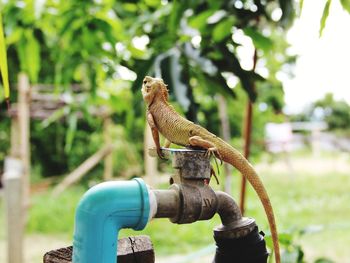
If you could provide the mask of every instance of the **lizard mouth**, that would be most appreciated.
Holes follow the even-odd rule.
[[[143,90],[147,93],[149,93],[151,90],[150,80],[151,81],[150,79],[151,78],[146,76],[143,81]]]
[[[151,86],[149,85],[144,84],[142,88],[142,91],[146,93],[149,93],[151,90]]]
[[[149,100],[149,98],[151,95],[151,87],[148,85],[143,85],[141,90],[142,92],[142,94],[145,100]]]

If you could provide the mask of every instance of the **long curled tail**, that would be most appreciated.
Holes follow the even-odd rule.
[[[271,233],[276,263],[280,263],[280,254],[278,237],[276,224],[273,209],[269,197],[263,184],[259,177],[252,166],[238,151],[229,145],[228,144],[229,148],[224,147],[219,150],[219,152],[222,156],[223,161],[229,163],[241,172],[242,174],[248,181],[256,192],[263,205],[268,221]],[[231,153],[225,152],[225,150],[230,152]]]

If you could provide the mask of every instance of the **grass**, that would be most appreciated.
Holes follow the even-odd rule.
[[[297,171],[291,175],[283,169],[279,172],[262,169],[262,178],[268,190],[275,211],[279,232],[289,232],[293,233],[295,244],[301,244],[305,251],[307,262],[311,262],[315,259],[321,257],[328,257],[338,262],[346,262],[350,256],[348,248],[350,241],[350,211],[349,207],[350,195],[350,175],[345,172],[329,172],[319,171],[316,166],[315,169],[307,172]],[[151,221],[143,231],[122,230],[120,236],[144,234],[151,236],[157,255],[166,255],[192,252],[205,246],[213,244],[212,231],[213,227],[220,224],[219,216],[215,216],[212,220],[198,222],[186,225],[178,225],[170,223],[168,219],[158,219]],[[72,187],[57,199],[51,198],[50,193],[35,194],[32,199],[32,204],[27,232],[32,233],[63,234],[70,238],[73,232],[74,210],[85,189],[81,187]],[[268,224],[260,202],[252,189],[248,188],[248,193],[246,215],[255,218],[260,228],[268,233]],[[239,181],[239,176],[234,177],[234,197],[237,201]],[[303,154],[295,156],[297,160],[311,157]],[[329,155],[318,157],[320,162],[329,159]],[[0,224],[3,217],[0,199]],[[0,238],[3,237],[0,229]]]
[[[31,207],[29,215],[29,220],[27,230],[30,233],[64,233],[72,237],[74,226],[74,217],[75,209],[80,199],[86,190],[82,187],[73,187],[62,194],[58,197],[54,199],[51,195],[51,192],[47,192],[39,194],[33,195],[31,202]]]

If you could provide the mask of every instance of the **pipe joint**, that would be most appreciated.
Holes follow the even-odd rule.
[[[242,218],[241,211],[232,197],[224,192],[218,191],[215,192],[208,184],[211,174],[210,159],[203,150],[180,149],[163,149],[163,153],[167,156],[172,158],[172,163],[176,173],[170,178],[171,185],[169,190],[153,190],[156,197],[157,205],[157,212],[154,217],[168,217],[174,223],[182,224],[187,223],[191,223],[200,220],[208,220],[218,213],[223,224],[214,229],[214,235],[221,237],[240,237],[246,235],[252,231],[256,225],[254,219],[248,218]]]
[[[215,191],[218,202],[217,212],[221,218],[222,224],[214,228],[214,237],[223,238],[239,238],[247,235],[256,228],[255,220],[251,218],[242,217],[241,212],[237,204],[231,196],[224,192],[220,191]]]
[[[115,262],[116,257],[118,232],[122,228],[132,228],[139,231],[145,227],[150,217],[150,204],[149,193],[146,184],[140,179],[135,179],[130,181],[123,181],[107,182],[96,185],[86,192],[80,201],[76,210],[73,248],[73,263],[92,263],[99,262],[104,263]]]

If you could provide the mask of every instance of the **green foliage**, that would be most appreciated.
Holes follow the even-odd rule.
[[[346,0],[340,0],[340,2],[344,10],[346,10],[350,15],[350,1]]]
[[[32,207],[29,212],[29,219],[27,227],[27,232],[46,233],[66,233],[70,237],[73,232],[74,228],[74,217],[75,209],[79,201],[85,190],[81,187],[75,187],[67,191],[66,191],[61,195],[57,198],[53,198],[50,192],[34,195],[31,200],[32,204]]]
[[[100,122],[91,117],[91,108],[102,106],[107,107],[115,124],[122,125],[126,130],[124,139],[135,142],[134,153],[140,157],[129,160],[140,160],[144,125],[144,110],[139,90],[143,77],[148,74],[163,78],[169,85],[171,102],[176,102],[181,110],[189,119],[200,122],[214,132],[218,132],[218,117],[210,113],[216,110],[215,94],[222,93],[236,110],[231,117],[231,128],[235,136],[240,136],[241,113],[244,106],[245,96],[239,89],[244,90],[252,100],[266,103],[269,112],[280,110],[283,104],[282,86],[276,75],[283,65],[293,63],[293,58],[286,55],[285,29],[293,19],[293,1],[242,1],[242,5],[224,1],[169,1],[148,0],[134,2],[126,1],[56,1],[51,0],[40,3],[29,1],[9,1],[3,4],[4,26],[9,57],[10,81],[14,83],[18,72],[25,71],[33,82],[55,84],[57,89],[53,92],[72,96],[73,100],[41,124],[33,124],[33,163],[41,164],[44,175],[67,172],[97,149],[102,140]],[[243,66],[239,50],[247,47],[244,38],[250,42],[257,51],[259,67],[268,72],[264,77]],[[83,101],[75,101],[70,84],[79,84],[85,96]],[[271,21],[271,12],[281,7],[283,15],[279,21]],[[234,87],[228,85],[228,78],[233,75],[237,76],[240,82]],[[100,133],[99,139],[87,147],[82,146],[95,136],[93,131]],[[261,121],[256,128],[261,139],[263,125]],[[83,116],[83,120],[78,120],[78,116]],[[201,96],[207,101],[200,101]],[[240,102],[231,99],[238,98]]]
[[[255,28],[248,27],[244,29],[244,33],[251,38],[256,48],[260,49],[265,52],[266,52],[272,49],[273,47],[273,42],[270,38],[266,37],[262,34],[254,29]]]
[[[350,105],[343,100],[338,101],[334,99],[333,94],[327,93],[324,98],[314,103],[313,107],[314,111],[321,108],[323,114],[322,118],[328,123],[329,129],[334,130],[338,129],[349,130],[350,128]]]
[[[0,71],[4,88],[4,96],[5,98],[9,98],[10,94],[9,82],[8,77],[8,68],[7,61],[6,46],[5,42],[3,28],[2,15],[0,12]]]
[[[34,1],[26,1],[23,8],[16,4],[16,1],[9,1],[4,7],[3,11],[5,23],[5,31],[8,35],[6,39],[9,50],[8,52],[11,59],[9,65],[11,74],[9,78],[13,79],[20,70],[26,72],[29,76],[32,82],[36,83],[38,80],[38,76],[41,65],[41,45],[46,46],[42,41],[42,34],[43,32],[40,23],[36,19],[34,9]],[[16,60],[19,60],[19,68],[11,61],[14,55],[16,56]]]
[[[331,0],[327,0],[324,7],[323,12],[320,23],[320,28],[319,35],[321,38],[323,31],[323,30],[325,26],[325,24],[329,14],[330,4],[331,4]]]
[[[327,17],[328,19],[330,7],[332,0],[326,0],[323,10],[322,16],[320,22],[320,26],[319,35],[321,38],[324,29],[326,25]],[[340,0],[340,5],[341,3],[342,8],[350,14],[350,1],[348,0]],[[303,0],[300,3],[300,9],[302,9],[302,6]]]
[[[329,130],[334,131],[341,131],[349,134],[350,128],[350,105],[344,100],[336,100],[332,93],[327,93],[323,98],[315,102],[311,105],[309,109],[298,115],[292,117],[293,120],[300,121],[311,121],[315,120],[320,121],[324,121],[327,123]]]
[[[0,120],[1,118],[0,125],[0,163],[4,163],[3,162],[9,150],[10,146],[10,120],[6,118],[3,117],[1,113],[0,114]],[[2,174],[1,170],[3,170],[0,167],[0,174]]]
[[[153,64],[149,64],[147,71],[164,78],[169,85],[170,91],[183,107],[188,117],[192,116],[192,120],[197,121],[196,111],[200,111],[201,107],[192,96],[194,88],[205,89],[212,94],[219,92],[225,95],[235,95],[234,91],[227,85],[227,79],[223,76],[222,72],[235,74],[241,80],[241,86],[249,95],[251,99],[255,100],[257,94],[252,85],[256,80],[265,81],[262,77],[250,70],[243,69],[237,51],[242,44],[235,40],[235,35],[243,30],[245,36],[251,38],[260,55],[264,58],[275,52],[274,44],[284,42],[283,31],[274,30],[287,24],[270,22],[270,14],[278,5],[268,4],[257,1],[253,4],[247,1],[241,6],[236,6],[225,2],[209,3],[197,1],[185,3],[176,2],[161,6],[158,20],[151,20],[146,28],[143,24],[134,23],[141,35],[148,35],[150,40],[148,48],[156,57]],[[285,21],[292,18],[291,11],[293,6],[292,1],[282,1],[283,19]],[[141,74],[136,70],[138,77],[133,86],[135,88],[140,86],[145,70],[144,66]],[[270,35],[266,36],[261,33],[262,28],[268,31],[281,33],[275,33],[274,41],[271,40]],[[287,58],[281,60],[281,65],[290,62],[284,52],[280,56]],[[276,71],[267,64],[270,72],[270,77],[274,78]],[[282,86],[276,78],[269,87]],[[155,27],[157,32],[148,32]],[[195,86],[190,83],[201,83]],[[171,14],[168,22],[169,9]],[[185,11],[179,14],[179,10]],[[174,30],[176,24],[178,30]],[[252,11],[249,9],[257,9]],[[187,97],[187,101],[183,99]]]

